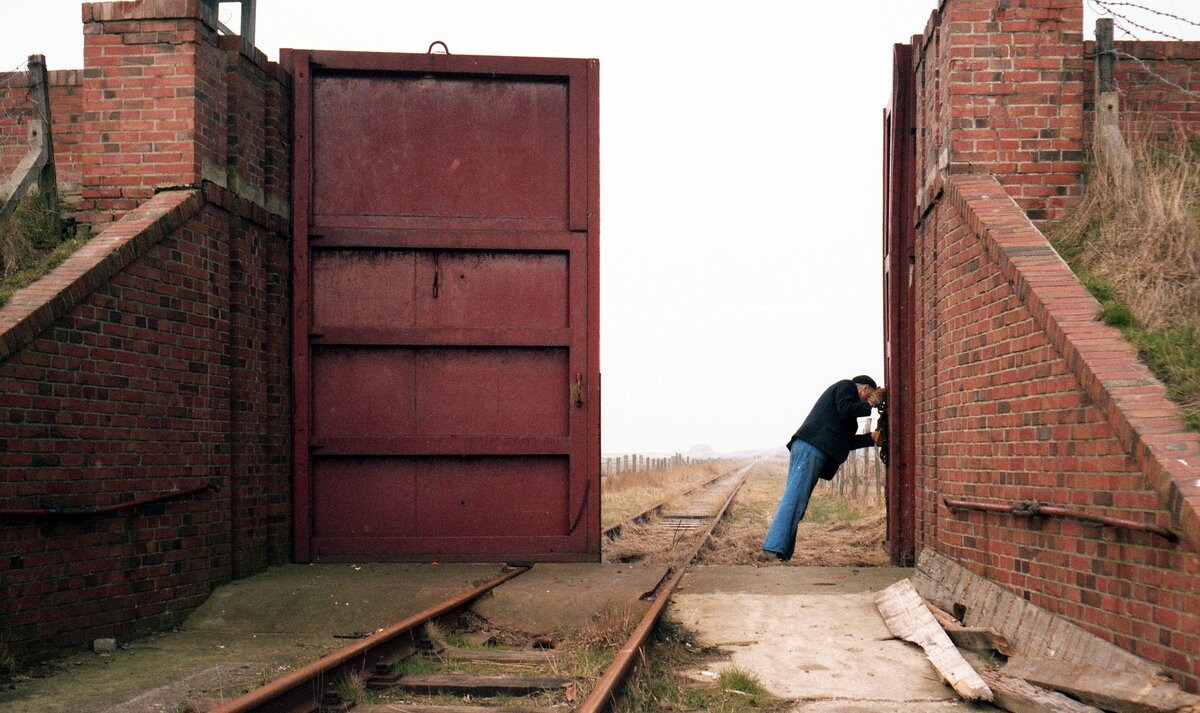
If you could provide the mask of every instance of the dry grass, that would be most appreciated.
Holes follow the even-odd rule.
[[[53,250],[63,240],[57,207],[48,206],[36,190],[32,190],[21,200],[13,214],[0,227],[0,267],[6,277],[33,264],[43,255]]]
[[[610,606],[599,612],[592,624],[579,631],[573,642],[582,648],[603,650],[610,649],[614,650],[624,644],[644,615],[649,605],[642,602],[634,602],[619,606]]]
[[[724,461],[707,461],[701,463],[686,465],[654,471],[626,472],[604,478],[602,489],[602,528],[608,528],[632,518],[656,504],[728,471],[731,465]]]
[[[796,552],[790,563],[768,562],[765,566],[887,566],[889,562],[883,544],[886,534],[886,517],[883,507],[861,500],[846,499],[818,490],[813,496],[807,512],[798,529]],[[786,482],[787,461],[773,460],[757,464],[731,507],[730,513],[702,552],[699,561],[703,564],[764,564],[755,561]]]
[[[6,303],[16,291],[30,284],[60,264],[87,241],[86,236],[66,237],[73,229],[72,224],[57,222],[55,212],[48,207],[35,190],[24,197],[8,220],[0,224],[0,296],[0,306]]]
[[[1180,140],[1172,143],[1152,142],[1126,133],[1131,162],[1105,161],[1101,156],[1090,168],[1086,190],[1079,206],[1063,219],[1051,234],[1051,242],[1102,305],[1102,320],[1121,329],[1153,372],[1167,385],[1169,396],[1184,409],[1184,421],[1191,430],[1200,430],[1200,150],[1195,144]]]
[[[1054,229],[1055,246],[1065,248],[1069,260],[1109,283],[1141,324],[1152,331],[1196,320],[1200,312],[1200,157],[1195,146],[1182,140],[1168,145],[1134,137],[1128,141],[1132,163],[1097,159],[1089,173],[1086,190],[1079,206]]]

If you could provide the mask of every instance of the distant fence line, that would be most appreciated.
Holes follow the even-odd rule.
[[[886,477],[886,470],[879,458],[877,449],[873,447],[852,451],[847,460],[840,468],[836,476],[831,480],[818,480],[817,492],[834,495],[838,497],[878,504],[884,502],[884,485]]]
[[[701,459],[694,459],[677,453],[671,456],[659,457],[653,457],[640,454],[627,454],[618,456],[603,458],[602,475],[605,477],[622,473],[661,470],[690,464]]]

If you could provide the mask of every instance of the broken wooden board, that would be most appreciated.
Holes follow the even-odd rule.
[[[1119,669],[1056,660],[1021,657],[1012,659],[1000,670],[1004,674],[1017,677],[1037,685],[1066,693],[1078,699],[1104,709],[1118,713],[1136,713],[1177,711],[1182,708],[1200,705],[1200,697],[1183,691],[1181,687],[1167,679]]]
[[[924,603],[957,647],[988,653],[995,651],[1007,657],[1014,655],[1014,650],[1006,638],[990,627],[968,627],[953,616],[928,600]]]
[[[999,672],[985,669],[978,671],[993,693],[993,704],[1014,713],[1103,713],[1100,709],[1080,702],[1061,693],[1036,686],[1025,681]]]
[[[918,644],[925,650],[927,657],[943,681],[950,685],[963,699],[992,701],[992,693],[985,682],[962,656],[927,607],[908,579],[900,581],[877,593],[875,597],[876,605],[890,631],[899,638]]]
[[[460,695],[485,696],[506,695],[520,696],[544,691],[563,690],[569,700],[573,700],[575,693],[575,683],[573,679],[554,677],[482,676],[451,674],[412,674],[400,677],[395,685],[409,691],[431,695],[444,692]]]

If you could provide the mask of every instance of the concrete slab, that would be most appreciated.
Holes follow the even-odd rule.
[[[653,589],[666,572],[666,565],[639,563],[624,564],[598,563],[538,564],[530,571],[494,590],[492,595],[477,602],[473,608],[476,613],[502,629],[538,634],[563,634],[581,630],[593,622],[597,613],[610,609],[634,606],[644,611],[649,605],[638,600],[642,594]]]
[[[493,564],[366,564],[287,565],[219,588],[186,620],[180,631],[133,641],[112,654],[81,653],[55,662],[60,671],[51,677],[20,682],[10,689],[0,691],[0,710],[27,713],[75,713],[83,710],[110,713],[174,712],[187,700],[221,701],[229,699],[351,642],[332,635],[368,632],[412,615],[500,573],[501,566]]]
[[[688,574],[673,598],[666,615],[696,635],[700,644],[726,647],[731,658],[721,666],[735,666],[756,674],[771,694],[798,701],[796,710],[833,711],[979,709],[957,699],[953,691],[941,683],[919,647],[893,639],[874,606],[874,592],[909,575],[912,570],[895,568],[749,567],[700,566]]]
[[[495,564],[376,563],[372,564],[337,564],[291,565],[273,568],[259,575],[230,583],[216,590],[184,623],[183,630],[237,632],[339,634],[373,631],[436,604],[450,595],[497,576],[503,567]]]

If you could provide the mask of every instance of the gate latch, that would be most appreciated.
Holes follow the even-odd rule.
[[[583,390],[582,375],[577,373],[571,387],[571,398],[576,408],[582,408],[584,403],[583,396]]]

